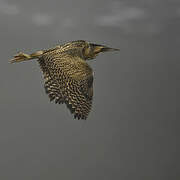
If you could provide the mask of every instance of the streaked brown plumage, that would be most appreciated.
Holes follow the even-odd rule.
[[[90,43],[83,40],[79,40],[77,41],[73,41],[56,47],[51,49],[39,51],[29,55],[24,53],[20,53],[14,56],[14,57],[11,61],[11,63],[24,61],[34,59],[38,59],[40,66],[44,76],[45,82],[44,86],[45,90],[49,97],[50,101],[55,100],[55,103],[65,103],[70,110],[74,114],[74,118],[82,119],[86,119],[91,109],[92,104],[93,92],[93,72],[90,66],[86,62],[86,60],[95,58],[100,52],[119,50],[104,46]]]

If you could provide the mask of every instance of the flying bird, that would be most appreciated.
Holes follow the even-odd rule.
[[[92,106],[93,94],[93,72],[92,68],[88,65],[86,61],[94,58],[101,52],[114,51],[118,51],[119,49],[112,48],[102,45],[90,43],[86,41],[82,40],[77,40],[79,41],[74,41],[45,50],[41,50],[31,54],[26,54],[21,52],[14,56],[15,57],[9,61],[12,63],[20,62],[35,59],[39,62],[41,70],[42,70],[45,82],[44,83],[44,88],[50,99],[50,101],[55,101],[55,103],[63,104],[64,102],[68,108],[74,116],[74,118],[81,119],[85,119],[87,118]]]

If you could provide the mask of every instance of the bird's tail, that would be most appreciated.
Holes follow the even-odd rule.
[[[21,52],[14,56],[14,58],[10,60],[10,63],[14,63],[18,62],[27,61],[32,59],[36,59],[37,58],[43,54],[43,51],[37,51],[37,52],[30,54],[26,54]]]

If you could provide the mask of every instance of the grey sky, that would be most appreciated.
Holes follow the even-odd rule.
[[[179,162],[179,124],[179,73],[180,21],[180,2],[176,0],[121,0],[117,1],[93,0],[48,1],[38,0],[34,1],[14,0],[0,0],[0,23],[1,31],[0,35],[1,57],[0,65],[1,69],[0,74],[1,85],[0,102],[0,179],[7,180],[47,180],[51,179],[76,180],[106,179],[139,180],[150,179],[157,180],[176,180],[180,179]],[[36,61],[10,65],[7,61],[18,51],[29,53],[37,50],[49,48],[58,44],[77,39],[82,39],[120,49],[120,53],[108,53],[99,55],[96,60],[89,63],[93,68],[95,74],[94,85],[94,97],[93,108],[87,121],[75,121],[65,106],[51,103],[44,91],[42,74]]]

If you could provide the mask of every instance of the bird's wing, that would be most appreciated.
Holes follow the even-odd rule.
[[[57,50],[44,54],[39,60],[40,65],[44,75],[45,81],[45,89],[51,100],[55,100],[56,103],[66,103],[67,106],[74,115],[75,118],[82,119],[86,119],[91,109],[92,104],[93,90],[93,73],[91,68],[84,60],[79,57],[75,57],[66,53],[62,53]]]

